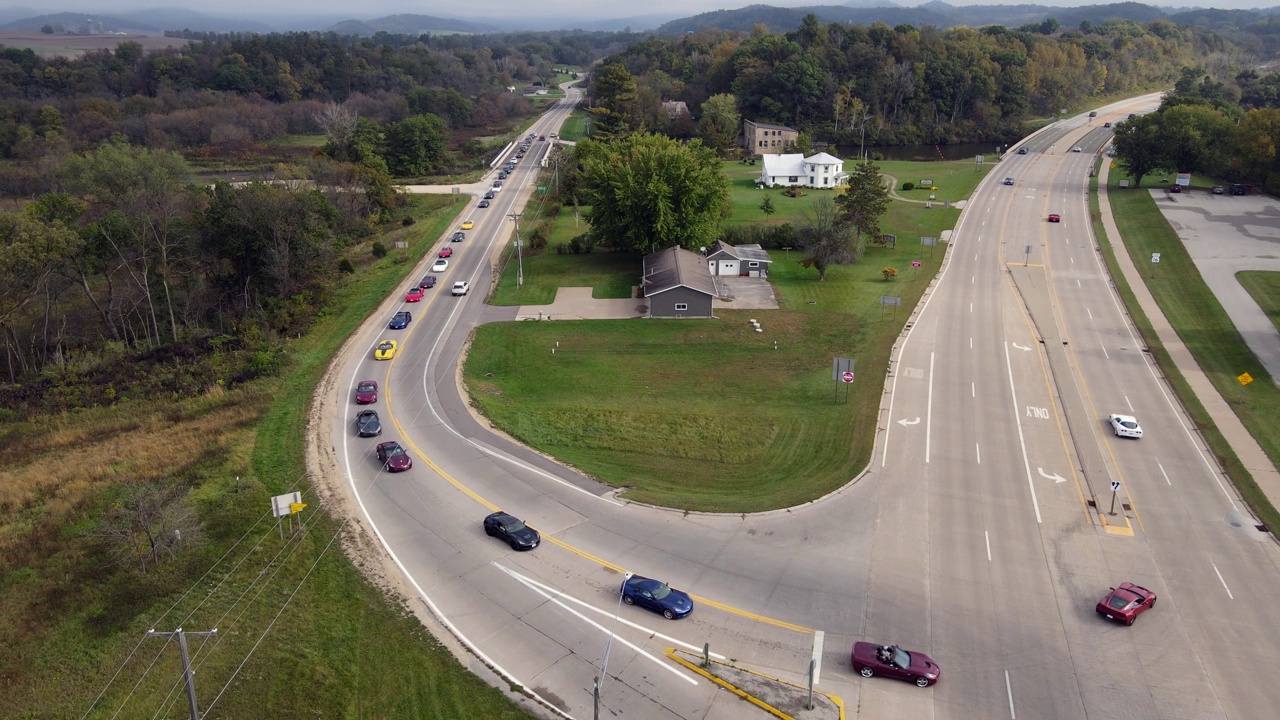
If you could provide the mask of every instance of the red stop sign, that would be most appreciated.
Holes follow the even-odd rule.
[[[846,383],[852,383],[854,380],[854,373],[847,371],[842,373],[841,380]]]

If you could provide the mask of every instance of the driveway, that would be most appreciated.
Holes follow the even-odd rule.
[[[556,296],[552,304],[542,305],[519,306],[515,320],[615,319],[648,317],[648,302],[641,298],[615,299],[597,299],[592,297],[593,288],[589,287],[562,287],[557,290]]]
[[[722,297],[713,299],[713,309],[737,309],[746,310],[779,308],[771,285],[766,278],[727,276],[712,276]]]
[[[1206,283],[1222,305],[1246,343],[1273,378],[1280,379],[1280,334],[1273,323],[1236,279],[1235,273],[1246,270],[1280,271],[1280,201],[1263,195],[1242,196],[1216,195],[1201,191],[1174,195],[1161,190],[1151,190],[1153,198],[1182,241]]]

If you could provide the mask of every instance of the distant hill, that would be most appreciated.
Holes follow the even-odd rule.
[[[378,32],[384,32],[392,34],[417,35],[428,33],[474,33],[478,34],[500,32],[500,28],[494,25],[464,20],[412,14],[400,14],[366,21],[350,20],[341,22],[327,29],[340,34],[368,36]]]
[[[864,25],[879,21],[892,26],[907,24],[919,27],[931,24],[936,27],[1002,25],[1009,27],[1041,22],[1050,17],[1058,19],[1063,28],[1074,28],[1084,19],[1096,23],[1111,19],[1127,19],[1142,22],[1169,17],[1165,11],[1157,7],[1131,2],[1075,7],[1064,7],[1033,5],[989,5],[955,6],[936,0],[914,8],[898,7],[869,7],[876,0],[855,0],[847,5],[792,7],[787,8],[765,5],[753,5],[734,10],[714,11],[672,21],[659,27],[657,33],[665,35],[683,34],[710,27],[727,30],[750,31],[755,24],[763,24],[775,32],[789,31],[799,26],[803,17],[812,12],[823,23],[837,22]]]
[[[75,12],[64,12],[29,17],[13,21],[1,26],[0,29],[39,31],[46,25],[57,27],[61,26],[65,31],[74,32],[84,31],[92,20],[95,33],[100,22],[104,32],[113,33],[146,34],[161,34],[161,29],[153,24],[124,19],[114,16]]]

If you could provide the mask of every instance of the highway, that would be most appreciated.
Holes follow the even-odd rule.
[[[375,533],[415,596],[484,662],[567,717],[592,718],[594,679],[600,677],[600,715],[650,719],[767,717],[664,657],[667,648],[709,652],[769,675],[802,684],[810,659],[818,660],[816,689],[842,697],[849,715],[867,718],[1258,718],[1274,712],[1268,666],[1280,656],[1280,554],[1271,537],[1258,531],[1141,348],[1106,274],[1088,223],[1087,184],[1092,161],[1111,133],[1100,126],[1157,102],[1149,96],[1054,124],[1026,141],[1028,154],[1009,154],[974,193],[950,239],[946,264],[897,345],[889,368],[875,452],[867,471],[834,495],[800,507],[752,515],[706,515],[639,506],[486,428],[460,397],[458,361],[477,322],[514,318],[514,308],[484,308],[494,252],[507,237],[546,143],[537,143],[490,208],[466,211],[476,224],[436,288],[411,309],[415,319],[407,330],[384,329],[403,294],[363,328],[330,373],[338,403],[327,427],[341,487],[359,521]],[[853,641],[892,642],[930,654],[942,667],[942,680],[932,688],[855,675],[848,661]],[[694,615],[676,622],[617,601],[623,571],[658,577],[695,596]],[[1157,591],[1159,603],[1130,628],[1100,619],[1093,606],[1112,585],[1128,580]],[[479,521],[497,507],[521,517],[544,534],[543,546],[522,554],[485,535]],[[381,382],[382,438],[360,440],[353,431],[355,381],[367,378]],[[401,474],[380,473],[373,447],[393,439],[410,449],[415,467]],[[1141,441],[1113,438],[1105,418],[1114,411],[1138,416],[1146,433]],[[395,361],[375,362],[372,347],[384,336],[403,342]],[[576,93],[532,128],[542,135],[559,126]],[[473,281],[469,297],[451,297],[447,288],[460,278]]]

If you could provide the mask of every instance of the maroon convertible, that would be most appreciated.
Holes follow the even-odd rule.
[[[851,660],[853,668],[865,678],[881,675],[914,683],[922,688],[936,683],[940,676],[940,669],[929,656],[922,653],[906,651],[894,645],[883,646],[865,642],[856,642],[852,648]]]

